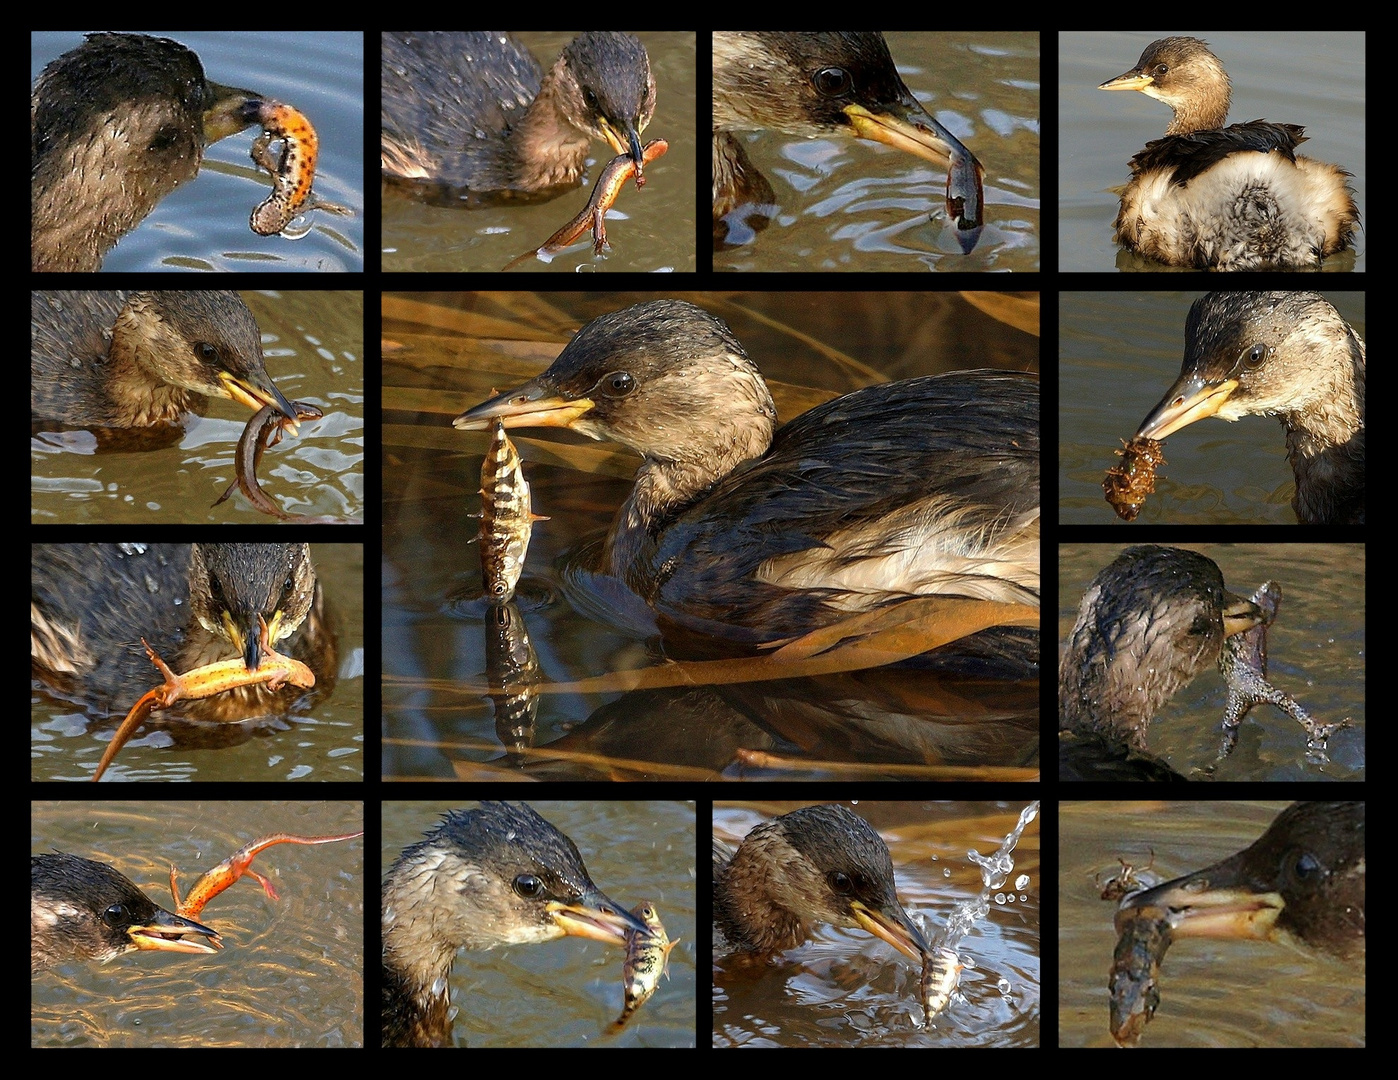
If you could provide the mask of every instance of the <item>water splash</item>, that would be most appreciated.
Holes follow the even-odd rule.
[[[981,868],[983,888],[976,898],[958,903],[949,916],[945,927],[934,934],[927,916],[917,913],[911,915],[931,944],[931,950],[925,959],[921,984],[925,1022],[930,1023],[954,998],[960,969],[971,965],[970,958],[958,958],[956,949],[975,924],[989,913],[992,892],[1002,889],[1014,868],[1012,854],[1026,826],[1037,817],[1040,804],[1036,799],[1021,811],[1017,824],[994,853],[984,857],[974,850],[967,851],[967,860]],[[1016,888],[1025,888],[1030,882],[1025,874],[1015,881]],[[1008,984],[1002,978],[1001,994],[1008,994]]]

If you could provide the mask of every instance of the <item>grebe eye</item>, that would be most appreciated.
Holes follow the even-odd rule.
[[[1316,857],[1308,852],[1301,854],[1295,861],[1294,872],[1298,879],[1305,881],[1312,880],[1324,874],[1324,868]]]
[[[604,376],[600,383],[602,390],[607,396],[619,398],[626,396],[633,392],[636,387],[636,381],[630,373],[623,371],[617,371]]]
[[[852,88],[852,78],[847,70],[837,67],[828,67],[819,70],[812,77],[813,84],[820,93],[829,97],[840,97],[848,93]]]
[[[212,344],[205,342],[200,342],[195,345],[195,352],[201,360],[207,363],[211,363],[217,358],[217,350]]]
[[[106,924],[113,927],[117,927],[132,920],[128,917],[125,905],[117,903],[108,907],[103,913],[103,919]]]
[[[849,875],[839,871],[832,871],[828,876],[828,881],[833,890],[839,893],[846,894],[852,891],[853,884]]]
[[[517,894],[524,898],[535,898],[543,891],[544,886],[541,878],[532,874],[521,874],[514,879],[513,886]]]
[[[1250,367],[1254,367],[1260,364],[1266,357],[1268,353],[1267,347],[1260,343],[1256,343],[1245,354],[1243,359],[1245,364]]]
[[[1160,76],[1167,74],[1169,70],[1168,64],[1161,63],[1156,66],[1154,73],[1155,75]]]

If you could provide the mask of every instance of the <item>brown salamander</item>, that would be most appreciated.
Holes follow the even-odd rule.
[[[609,248],[604,224],[605,214],[615,203],[627,180],[635,175],[638,188],[644,183],[634,160],[626,155],[618,155],[611,160],[603,170],[586,205],[576,216],[556,232],[541,246],[517,257],[502,269],[508,270],[536,256],[551,256],[567,248],[591,228],[593,235],[594,254],[600,255]],[[644,164],[648,164],[668,151],[668,143],[661,138],[647,143],[642,152]]]
[[[290,403],[297,414],[296,420],[286,417],[270,406],[264,406],[250,418],[238,442],[235,463],[236,477],[212,506],[217,506],[229,498],[235,488],[240,489],[256,509],[284,520],[304,520],[304,515],[294,515],[285,511],[261,489],[256,474],[265,449],[280,442],[285,430],[297,434],[299,421],[322,418],[323,410],[304,402],[297,401]]]

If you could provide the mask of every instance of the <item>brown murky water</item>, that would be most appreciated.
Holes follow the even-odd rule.
[[[945,170],[930,162],[868,141],[837,137],[808,139],[769,132],[740,134],[749,155],[773,186],[780,207],[776,218],[749,242],[713,252],[714,270],[762,272],[910,272],[1037,271],[1040,267],[1040,35],[1033,32],[957,31],[885,33],[900,75],[918,100],[975,154],[985,167],[984,188],[987,223],[974,250],[964,255],[952,229],[945,227]]]
[[[696,130],[695,126],[696,60],[694,33],[642,32],[637,34],[646,48],[657,84],[657,109],[642,139],[665,138],[671,148],[645,172],[647,183],[642,191],[628,184],[606,224],[611,253],[595,258],[590,241],[572,246],[547,264],[531,259],[519,272],[577,273],[629,271],[693,272],[696,268],[695,233]],[[519,254],[538,247],[584,206],[601,170],[613,155],[610,147],[595,141],[589,151],[590,166],[586,186],[550,201],[467,210],[427,205],[383,186],[383,269],[387,272],[460,271],[499,271]],[[547,70],[575,32],[523,32],[518,35]]]
[[[572,330],[592,318],[657,294],[394,294],[385,299],[386,335],[406,347],[385,353],[383,606],[385,776],[482,776],[521,765],[504,754],[492,702],[485,696],[486,636],[477,545],[480,467],[488,436],[450,427],[458,412],[547,368]],[[901,672],[855,672],[827,678],[622,693],[621,685],[539,695],[532,744],[579,757],[533,756],[522,767],[536,778],[768,776],[767,770],[734,764],[736,749],[774,750],[811,760],[1030,767],[1037,745],[1038,685],[952,681]],[[685,294],[727,320],[772,385],[782,421],[828,397],[874,381],[972,367],[1037,370],[1037,339],[983,315],[957,294]],[[604,531],[631,488],[638,457],[621,448],[555,431],[518,429],[513,433],[533,494],[533,511],[551,519],[535,523],[518,599],[545,678],[560,683],[654,663],[644,626],[620,621],[610,597],[565,583],[578,543]],[[838,363],[826,349],[842,350],[859,363]]]

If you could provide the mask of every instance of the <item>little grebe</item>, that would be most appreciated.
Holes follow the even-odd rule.
[[[948,168],[952,153],[972,165],[979,180],[984,170],[971,152],[921,106],[898,75],[885,38],[878,32],[713,32],[713,217],[717,233],[720,219],[743,205],[769,206],[777,201],[769,181],[755,168],[734,132],[768,130],[805,137],[840,135],[880,142]],[[982,225],[981,207],[968,205],[958,227],[969,231]]]
[[[326,693],[335,680],[336,647],[307,544],[37,544],[32,547],[31,664],[33,675],[65,697],[75,699],[99,715],[125,712],[160,679],[140,644],[142,637],[177,673],[240,655],[249,671],[260,664],[259,616],[267,622],[269,643],[310,666],[317,678],[316,694]],[[257,684],[174,706],[177,716],[193,719],[224,720],[284,713],[306,692],[287,685],[276,692]]]
[[[864,929],[920,963],[930,946],[897,899],[892,858],[880,836],[867,822],[843,806],[832,804],[801,808],[753,828],[735,853],[716,840],[713,844],[713,919],[722,940],[715,939],[716,952],[728,949],[765,959],[804,943],[819,924]]]
[[[477,810],[450,810],[422,841],[405,849],[390,869],[382,885],[382,1046],[439,1047],[452,1045],[448,978],[455,952],[544,942],[570,935],[588,937],[625,948],[627,931],[649,933],[642,922],[600,891],[592,881],[573,842],[526,805],[483,801]]]
[[[632,493],[616,516],[602,554],[603,572],[622,581],[674,630],[753,645],[793,637],[850,615],[926,594],[1039,604],[1039,429],[1036,377],[974,369],[872,386],[822,404],[776,430],[776,410],[761,374],[724,323],[690,302],[662,299],[604,315],[584,327],[543,374],[456,417],[456,428],[482,429],[499,417],[506,427],[561,426],[628,446],[644,457]],[[974,645],[1013,663],[1037,663],[1038,633],[1001,628],[978,635]]]
[[[1202,670],[1216,665],[1225,637],[1248,630],[1262,620],[1262,612],[1255,604],[1226,590],[1220,568],[1210,559],[1194,551],[1153,545],[1131,546],[1095,576],[1084,594],[1075,625],[1069,633],[1059,669],[1060,780],[1184,780],[1183,776],[1146,752],[1146,729],[1157,712]]]
[[[1244,850],[1212,866],[1125,898],[1118,913],[1118,924],[1134,910],[1157,907],[1168,912],[1172,938],[1198,937],[1290,940],[1348,961],[1365,956],[1365,802],[1300,802],[1283,811],[1260,838]]]
[[[639,168],[643,164],[640,137],[655,111],[656,85],[644,46],[632,35],[616,32],[586,32],[572,40],[547,74],[520,40],[505,32],[439,32],[385,32],[382,36],[381,158],[385,178],[420,188],[423,194],[449,197],[454,205],[476,206],[495,197],[553,198],[580,183],[590,139],[605,140],[617,154],[630,155]]]
[[[1132,179],[1122,193],[1115,238],[1133,251],[1166,264],[1218,270],[1295,269],[1316,268],[1324,258],[1351,246],[1359,215],[1344,169],[1295,154],[1295,147],[1304,140],[1303,126],[1255,121],[1223,127],[1230,106],[1231,84],[1218,58],[1198,38],[1170,37],[1149,44],[1133,69],[1099,86],[1103,90],[1136,90],[1169,104],[1174,114],[1164,138],[1150,142],[1131,162]]]
[[[1365,515],[1365,343],[1323,296],[1312,292],[1214,292],[1193,303],[1187,319],[1184,358],[1179,378],[1141,424],[1136,436],[1160,440],[1203,417],[1215,415],[1231,422],[1250,414],[1279,416],[1285,429],[1288,455],[1297,482],[1292,504],[1299,521],[1306,524],[1363,524]]]
[[[124,953],[138,949],[210,954],[219,948],[218,932],[154,905],[127,877],[105,864],[58,852],[31,856],[31,975],[55,965],[73,961],[108,961]]]
[[[107,250],[143,220],[166,194],[198,173],[205,147],[250,125],[243,106],[261,95],[207,81],[198,55],[174,40],[124,33],[89,33],[83,44],[50,62],[34,85],[31,100],[32,270],[37,271],[99,271]]]
[[[31,299],[31,420],[88,428],[144,428],[177,423],[185,412],[204,414],[210,395],[235,400],[256,411],[268,405],[294,420],[297,414],[265,370],[260,334],[254,316],[236,292],[188,292],[170,290],[149,292],[33,291]]]

